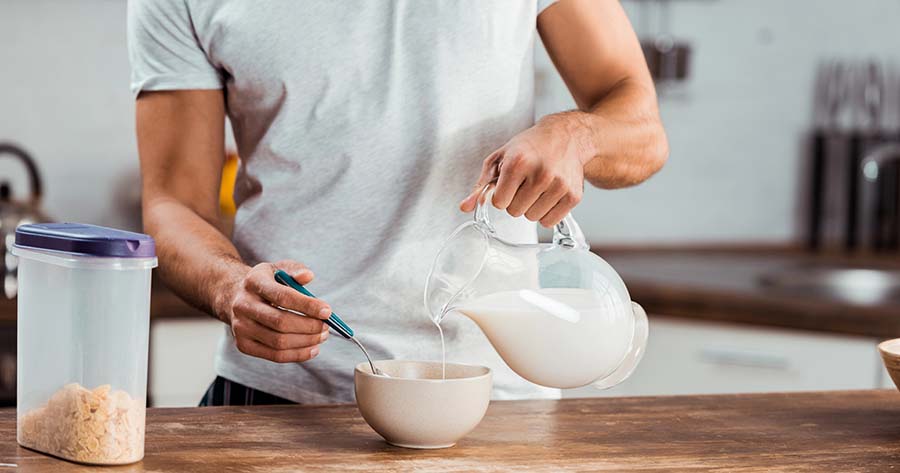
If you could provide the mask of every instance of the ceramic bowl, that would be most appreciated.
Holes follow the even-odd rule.
[[[490,399],[492,384],[492,376],[489,368],[480,366],[446,363],[446,379],[441,379],[441,362],[388,360],[374,362],[378,368],[386,373],[389,377],[373,375],[367,362],[356,366],[354,376],[357,405],[365,421],[389,443],[401,447],[423,449],[449,448],[476,427],[486,412]]]
[[[878,345],[878,348],[887,371],[896,386],[900,389],[900,338],[889,340],[883,342]]]

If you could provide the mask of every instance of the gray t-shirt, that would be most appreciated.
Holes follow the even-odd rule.
[[[339,1],[133,0],[128,3],[129,41],[133,92],[180,89],[223,89],[241,163],[235,191],[237,210],[233,241],[247,264],[291,258],[307,264],[318,276],[309,288],[342,315],[376,359],[440,360],[440,338],[423,305],[423,287],[435,254],[454,228],[471,217],[457,208],[476,180],[484,157],[533,123],[533,53],[537,15],[554,0]],[[219,375],[297,402],[353,402],[353,367],[364,359],[352,342],[331,336],[317,358],[302,364],[278,364],[245,355],[236,350],[230,331],[225,329],[215,364]],[[494,398],[556,398],[560,391],[532,385],[509,370],[474,323],[458,314],[444,320],[448,361],[489,365],[494,371]],[[513,241],[536,242],[536,226],[527,220],[510,218],[497,223],[502,236]]]

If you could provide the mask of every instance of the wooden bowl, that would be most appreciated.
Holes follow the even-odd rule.
[[[883,342],[878,345],[878,348],[883,360],[886,369],[895,385],[900,389],[900,338],[889,340]]]

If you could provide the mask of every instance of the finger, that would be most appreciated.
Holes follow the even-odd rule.
[[[478,197],[480,190],[478,192],[474,191],[461,201],[459,205],[460,210],[464,212],[470,212],[475,210],[476,205]]]
[[[527,178],[517,191],[514,197],[507,208],[507,212],[514,217],[518,217],[524,214],[541,195],[548,185],[547,179],[539,176],[535,177]]]
[[[491,185],[490,181],[467,197],[460,205],[460,210],[465,212],[469,212],[475,210],[476,206],[479,202],[483,204],[485,200],[483,191],[485,186]]]
[[[245,354],[279,363],[300,362],[307,361],[318,355],[320,349],[318,345],[299,349],[278,350],[268,347],[257,341],[247,338],[237,338],[236,343],[238,350]]]
[[[307,284],[313,280],[314,274],[307,266],[299,262],[292,260],[283,260],[275,263],[274,264],[277,268],[285,271],[300,284]]]
[[[327,330],[327,326],[320,319],[293,314],[273,307],[268,301],[256,296],[248,296],[235,304],[234,311],[238,319],[249,318],[277,332],[301,334],[317,334]]]
[[[565,194],[565,188],[562,186],[556,186],[544,191],[541,195],[531,206],[525,213],[525,215],[528,220],[536,222],[542,219],[562,198]]]
[[[266,346],[278,350],[296,349],[315,346],[324,342],[328,337],[328,331],[312,334],[283,333],[275,331],[249,318],[240,318],[234,322],[232,327],[234,335],[238,337],[250,338],[259,342]]]
[[[261,297],[270,303],[283,308],[293,310],[312,317],[327,319],[332,311],[328,304],[319,299],[307,296],[291,288],[280,284],[269,274],[257,272],[256,274],[251,274],[245,281],[246,290]]]
[[[547,228],[553,227],[561,221],[577,204],[577,199],[566,195],[549,211],[540,219],[541,225]]]
[[[484,187],[490,183],[497,175],[496,164],[503,154],[498,150],[493,153],[484,160],[481,173],[478,180],[470,193],[460,204],[460,209],[465,212],[470,212],[474,210],[478,199]]]
[[[525,179],[525,164],[521,158],[514,158],[504,162],[501,166],[499,178],[493,195],[492,202],[497,209],[507,209],[519,188]]]

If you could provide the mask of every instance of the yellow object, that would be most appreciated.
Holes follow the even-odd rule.
[[[236,212],[236,206],[234,200],[234,189],[239,163],[239,159],[237,154],[233,152],[228,152],[222,174],[219,199],[220,207],[220,211],[224,216],[233,217]]]

